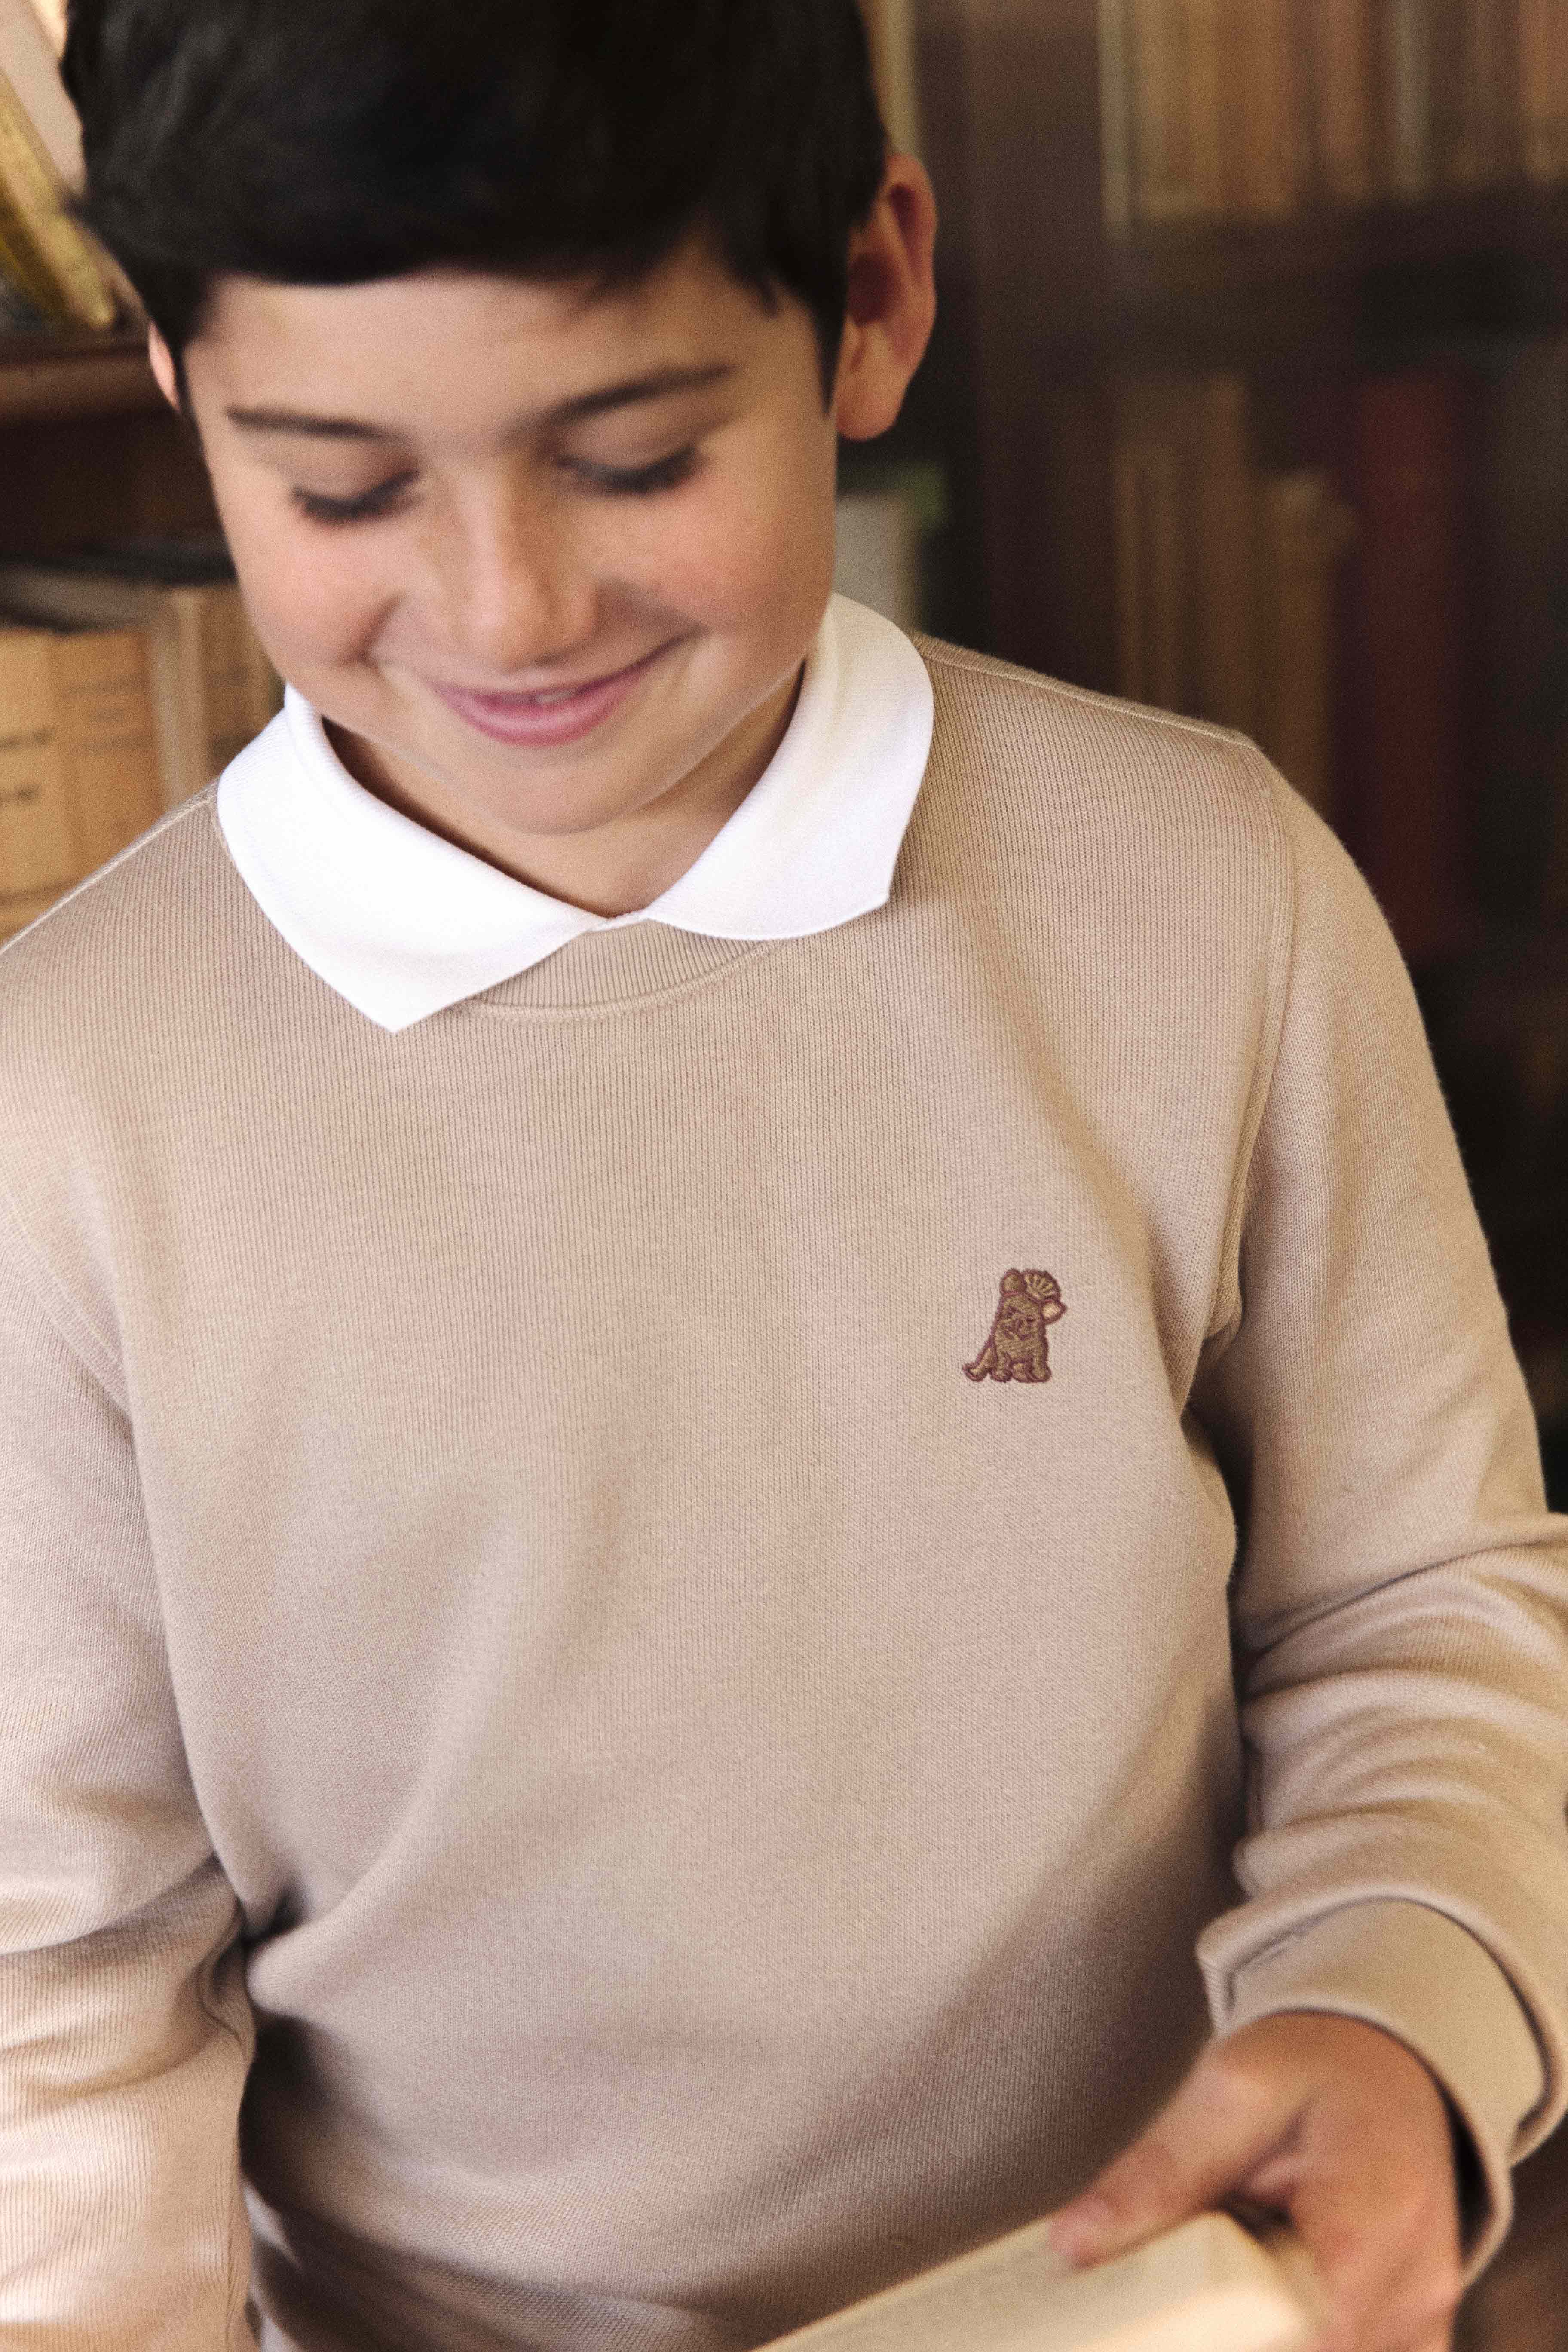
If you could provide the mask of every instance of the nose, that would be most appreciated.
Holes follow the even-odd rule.
[[[441,528],[436,567],[443,634],[468,682],[503,688],[568,662],[596,634],[599,600],[593,570],[563,502],[532,491],[513,475],[489,482],[454,508]]]

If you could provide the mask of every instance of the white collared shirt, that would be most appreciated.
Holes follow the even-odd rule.
[[[238,872],[268,920],[317,975],[374,1023],[395,1033],[522,971],[584,933],[647,921],[733,940],[796,938],[837,927],[884,904],[928,761],[932,730],[932,691],[925,664],[902,631],[868,608],[835,595],[807,658],[800,694],[786,733],[764,773],[694,864],[648,907],[605,919],[521,882],[387,805],[353,779],[332,750],[320,714],[290,687],[279,715],[223,772],[216,796],[219,824]]]

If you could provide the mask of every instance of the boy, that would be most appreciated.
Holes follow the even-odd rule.
[[[197,429],[252,614],[290,690],[287,711],[220,779],[13,944],[0,965],[0,1567],[7,1581],[4,2323],[39,2346],[327,2348],[750,2346],[1065,2200],[1060,2242],[1086,2259],[1226,2198],[1289,2212],[1325,2274],[1342,2352],[1429,2352],[1507,2221],[1507,2168],[1563,2105],[1564,1528],[1544,1515],[1530,1416],[1405,979],[1377,914],[1325,830],[1239,740],[1057,688],[829,604],[835,443],[889,425],[931,329],[933,202],[917,164],[885,155],[852,0],[481,0],[435,23],[406,0],[74,0],[67,75],[85,121],[89,215],[146,298],[159,380]]]

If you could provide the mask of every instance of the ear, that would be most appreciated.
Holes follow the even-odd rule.
[[[838,432],[850,439],[868,439],[887,430],[894,422],[929,341],[936,314],[933,259],[938,208],[928,173],[914,156],[897,152],[889,159],[882,186],[869,217],[850,239],[846,330],[835,387],[834,414]]]
[[[177,373],[174,358],[166,343],[156,327],[150,327],[148,343],[149,360],[153,373],[163,395],[176,411],[182,411]]]

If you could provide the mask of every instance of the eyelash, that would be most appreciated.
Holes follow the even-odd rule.
[[[609,496],[647,497],[680,487],[695,470],[699,454],[695,447],[689,447],[639,468],[620,469],[575,461],[567,468],[595,490]],[[375,520],[391,511],[400,495],[413,483],[414,476],[405,474],[352,499],[338,499],[296,488],[290,493],[295,506],[309,520],[324,525],[345,525]]]
[[[699,453],[692,446],[640,468],[624,469],[595,466],[578,460],[571,469],[595,488],[615,496],[647,496],[681,486],[696,469]]]
[[[296,507],[309,520],[324,525],[347,524],[377,519],[390,509],[400,494],[409,487],[414,478],[405,474],[352,499],[339,499],[296,488],[290,494]]]

